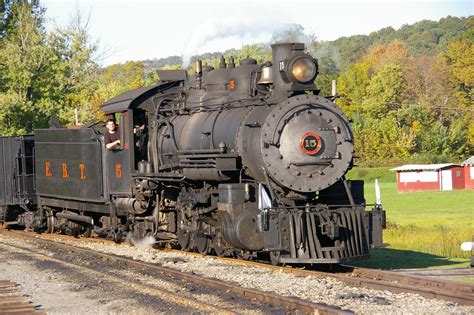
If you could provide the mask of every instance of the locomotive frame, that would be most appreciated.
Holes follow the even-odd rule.
[[[121,242],[127,235],[136,238],[151,236],[160,244],[178,245],[184,250],[196,250],[204,254],[231,255],[246,258],[266,255],[273,264],[288,263],[307,264],[336,263],[368,257],[370,247],[382,246],[382,230],[385,225],[385,213],[379,204],[367,212],[363,192],[363,181],[347,181],[344,176],[353,162],[353,138],[349,123],[340,109],[328,99],[319,96],[314,84],[317,73],[317,61],[304,52],[304,44],[273,44],[273,61],[259,66],[254,59],[244,59],[237,68],[232,58],[227,65],[222,57],[219,70],[196,63],[196,74],[189,77],[185,71],[174,70],[158,71],[161,81],[155,85],[130,91],[111,99],[101,107],[107,116],[120,121],[121,147],[115,150],[105,149],[101,125],[91,125],[78,129],[37,129],[34,136],[6,138],[0,143],[0,153],[7,157],[0,171],[8,178],[30,183],[20,189],[9,190],[5,182],[0,182],[0,218],[9,226],[31,227],[38,231],[105,236]],[[30,165],[29,171],[17,165]]]

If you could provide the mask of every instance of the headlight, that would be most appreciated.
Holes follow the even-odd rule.
[[[306,57],[302,57],[297,59],[292,65],[291,69],[291,73],[292,77],[301,83],[306,83],[310,81],[314,80],[317,73],[317,67],[315,63],[312,59]]]

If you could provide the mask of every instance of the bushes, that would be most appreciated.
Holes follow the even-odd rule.
[[[408,226],[389,224],[387,229],[384,232],[384,242],[389,243],[391,249],[407,249],[432,254],[438,256],[449,258],[470,258],[471,252],[463,252],[460,248],[461,243],[472,240],[473,234],[472,227],[453,226],[443,225],[438,225],[431,227],[420,227],[416,225],[408,225]]]

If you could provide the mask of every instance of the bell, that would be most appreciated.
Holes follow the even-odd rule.
[[[272,67],[270,66],[263,66],[261,69],[261,76],[257,83],[258,84],[269,84],[273,83],[273,74]]]

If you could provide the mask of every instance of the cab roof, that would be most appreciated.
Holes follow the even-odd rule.
[[[106,115],[121,112],[127,111],[128,109],[135,108],[141,103],[159,91],[163,84],[157,84],[151,86],[143,87],[128,91],[115,97],[111,99],[105,103],[100,107],[102,111],[104,111]]]

